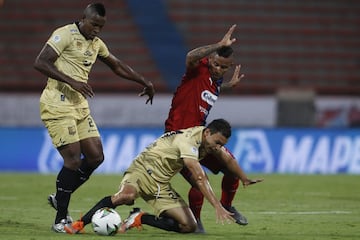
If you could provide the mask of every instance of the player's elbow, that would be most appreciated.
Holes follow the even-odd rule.
[[[114,194],[111,198],[112,202],[115,206],[124,205],[133,205],[135,200],[138,196],[136,190],[131,186],[124,186],[126,187],[122,188],[121,189],[118,193]]]
[[[33,64],[33,66],[36,70],[40,70],[40,62],[38,58],[36,58]]]
[[[33,67],[37,70],[41,72],[43,71],[45,65],[42,60],[38,57],[37,57],[34,62],[33,65]]]

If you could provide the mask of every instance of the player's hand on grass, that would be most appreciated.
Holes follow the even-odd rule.
[[[229,224],[234,222],[234,218],[231,216],[234,214],[228,211],[220,205],[217,209],[216,207],[216,223],[220,223],[222,224],[227,223]]]
[[[149,80],[148,85],[149,86],[144,87],[143,91],[138,95],[141,96],[148,95],[148,99],[146,101],[146,105],[149,101],[152,106],[152,103],[155,92],[155,90],[153,85]]]
[[[244,187],[246,187],[250,185],[251,185],[264,181],[264,179],[256,179],[252,180],[250,179],[246,179],[246,180],[242,182]]]

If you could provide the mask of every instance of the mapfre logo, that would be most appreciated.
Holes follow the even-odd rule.
[[[201,95],[202,100],[203,100],[209,104],[209,105],[213,106],[216,101],[218,97],[219,96],[214,95],[214,94],[207,90],[206,90],[202,92]]]

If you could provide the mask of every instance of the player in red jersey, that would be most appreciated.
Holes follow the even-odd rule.
[[[173,97],[171,106],[167,120],[165,122],[165,131],[173,131],[194,126],[205,125],[208,114],[218,97],[221,88],[228,87],[235,87],[245,75],[240,73],[241,65],[236,65],[231,81],[223,82],[223,76],[233,65],[233,50],[230,46],[237,40],[231,36],[236,26],[237,25],[233,25],[224,36],[222,40],[217,43],[200,47],[192,50],[186,55],[186,72]],[[214,154],[208,155],[199,162],[215,174],[223,171],[221,202],[225,209],[233,213],[233,217],[238,224],[243,225],[248,225],[248,220],[231,205],[239,184],[240,179],[244,187],[262,181],[262,179],[252,180],[248,178],[237,162],[233,155],[224,147]],[[184,168],[181,173],[193,186],[189,192],[189,205],[198,222],[198,227],[197,232],[204,233],[205,231],[201,223],[200,214],[204,199],[202,193],[194,186],[192,177],[188,169]]]

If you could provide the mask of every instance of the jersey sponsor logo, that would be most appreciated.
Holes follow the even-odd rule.
[[[207,90],[206,90],[202,92],[201,95],[202,100],[203,100],[209,104],[209,105],[213,106],[213,105],[216,101],[218,97],[219,96],[217,96],[209,91]]]
[[[199,110],[202,114],[203,112],[206,117],[208,114],[208,110],[201,106],[199,106]]]

